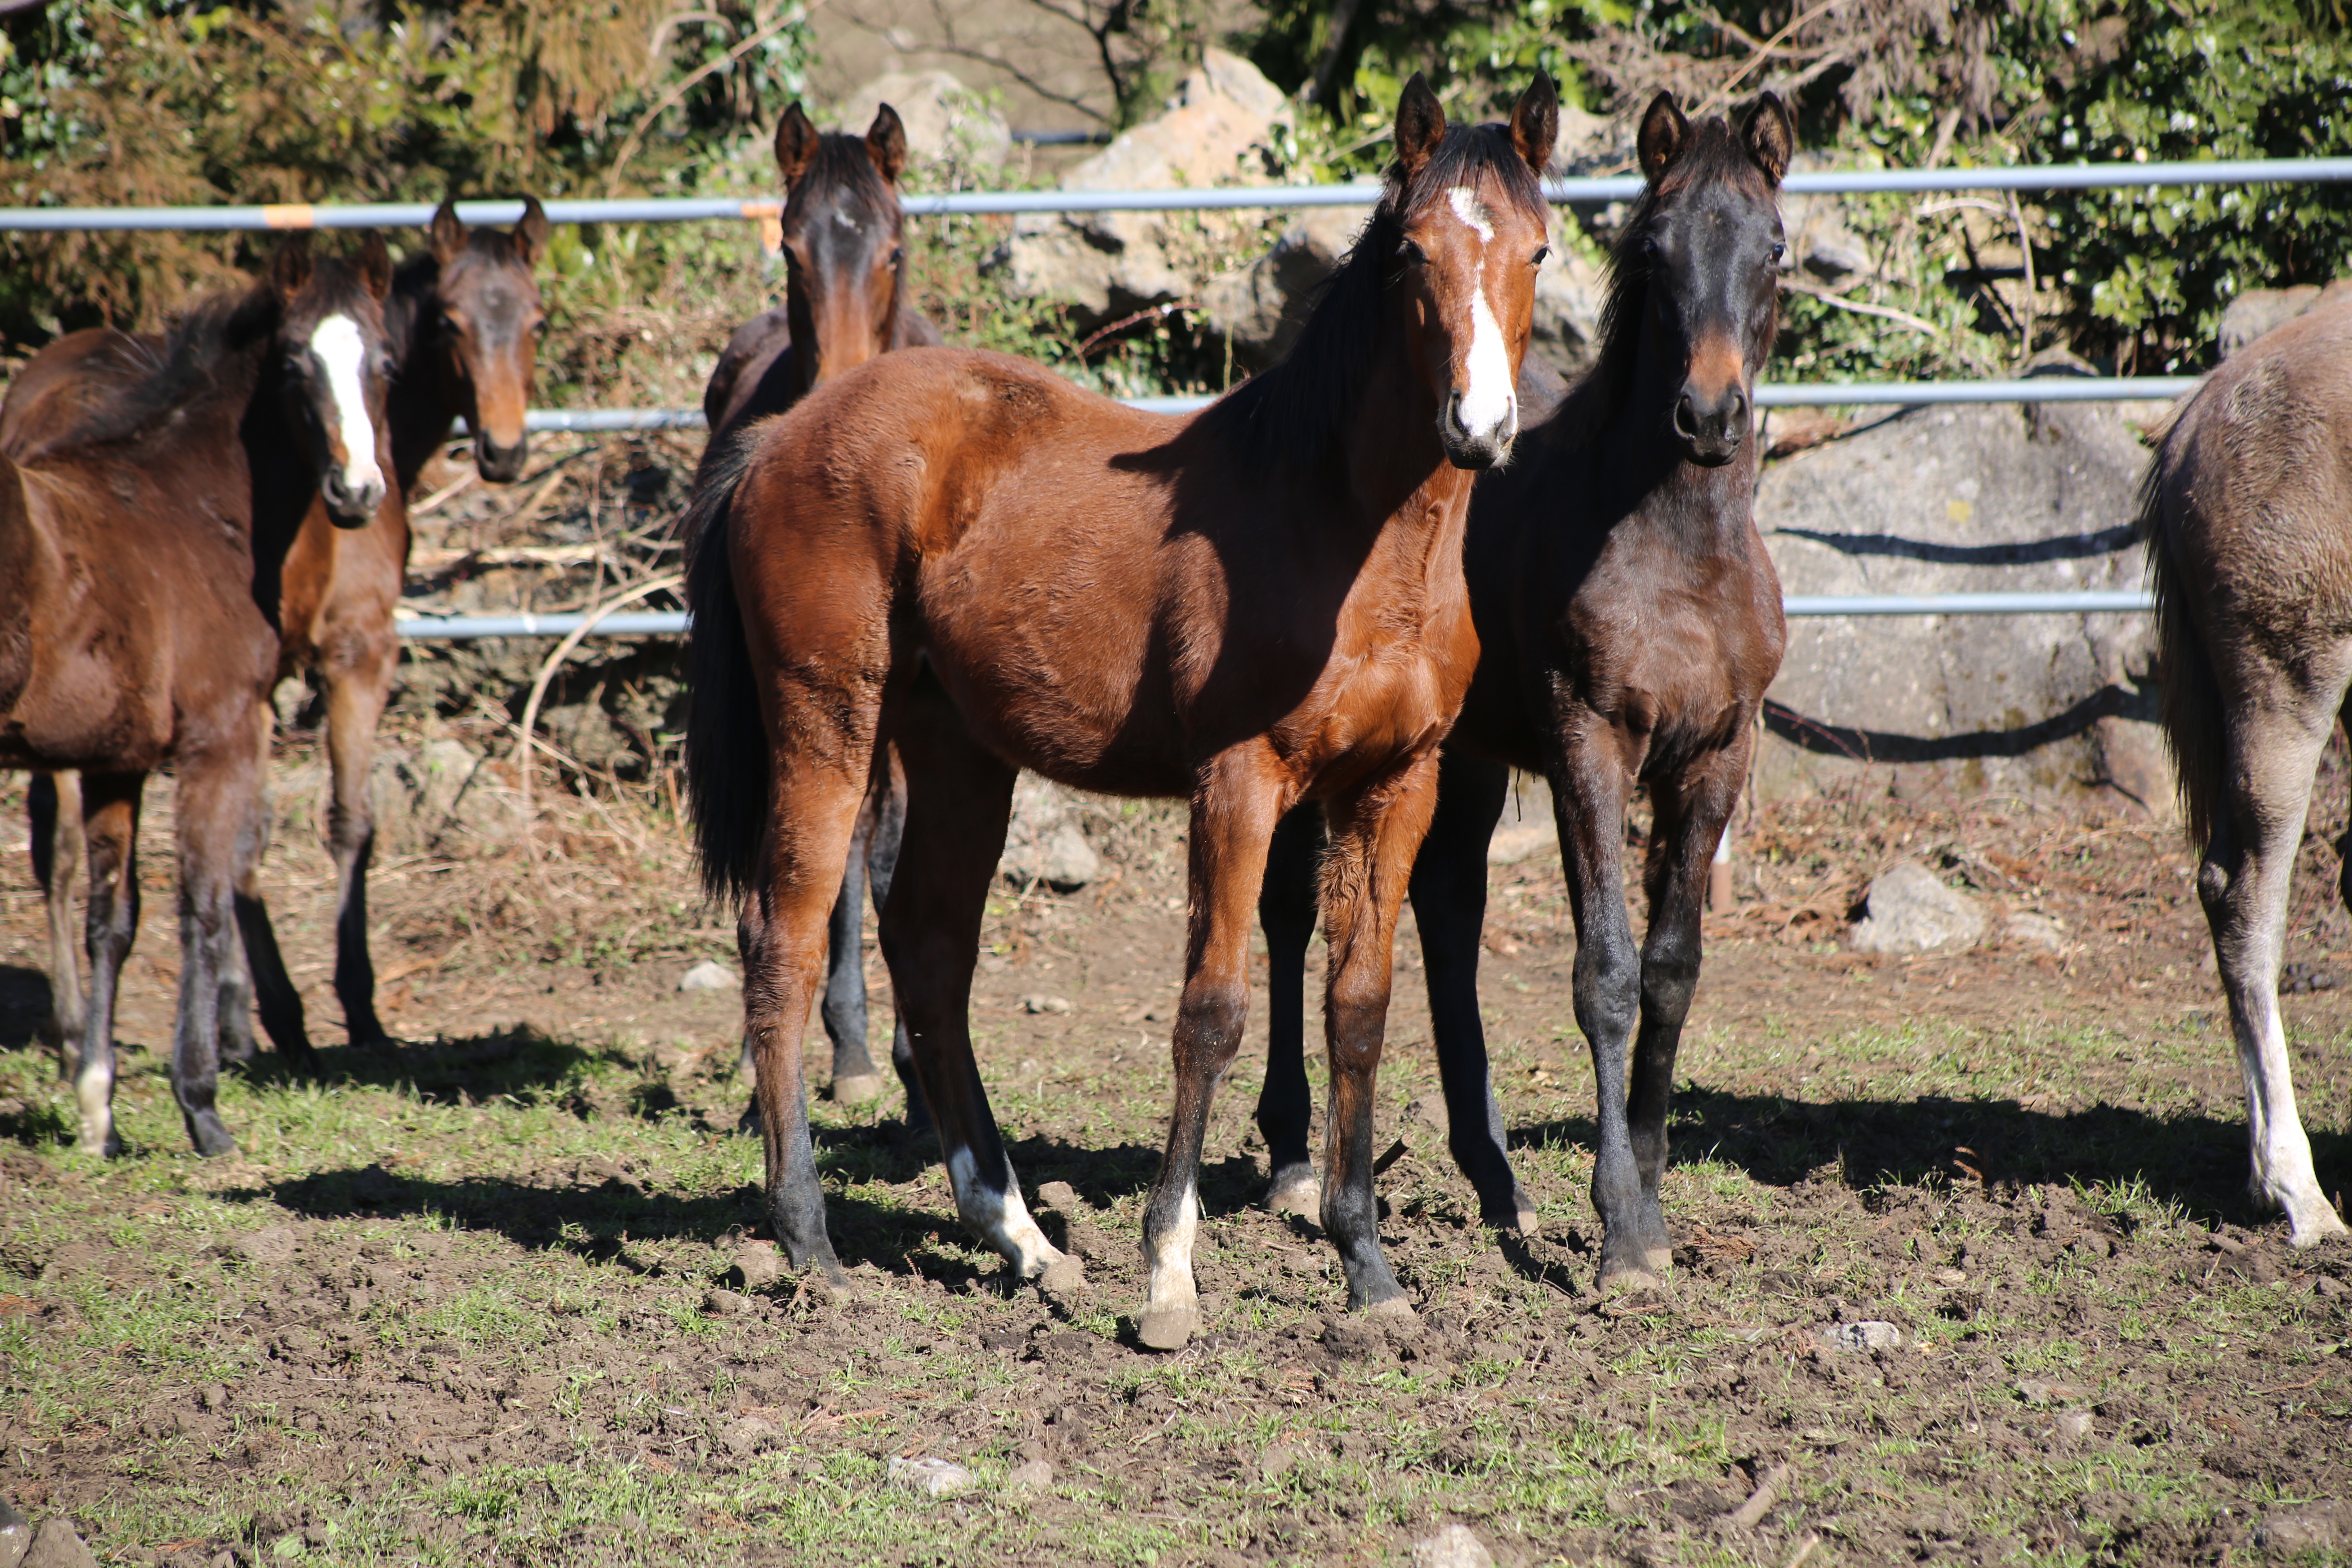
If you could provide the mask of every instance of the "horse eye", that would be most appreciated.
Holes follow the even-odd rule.
[[[1547,245],[1538,247],[1531,259],[1530,266],[1540,266],[1549,257],[1551,253],[1550,247]]]
[[[1782,261],[1786,254],[1786,247],[1784,243],[1776,242],[1771,248],[1769,258],[1770,264],[1777,268]]]
[[[455,333],[461,331],[459,324],[452,316],[446,313],[439,316],[437,326],[439,331],[446,333]]]
[[[1398,253],[1401,260],[1409,265],[1424,265],[1428,259],[1426,253],[1417,243],[1408,238],[1401,241]]]
[[[894,247],[888,259],[889,265],[896,267],[903,263],[905,259],[906,253],[903,246]]]

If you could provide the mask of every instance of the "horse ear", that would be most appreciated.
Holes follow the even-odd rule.
[[[1394,140],[1400,164],[1407,181],[1416,175],[1443,141],[1446,127],[1443,108],[1422,73],[1416,71],[1404,88],[1400,100]]]
[[[526,196],[524,214],[510,237],[513,247],[523,265],[528,268],[545,254],[550,233],[550,223],[543,207],[536,196]]]
[[[1670,90],[1661,90],[1643,116],[1637,138],[1638,161],[1646,180],[1655,185],[1686,142],[1689,125]]]
[[[281,243],[272,259],[269,275],[271,283],[283,300],[292,300],[310,281],[312,269],[310,234],[306,230],[289,234]]]
[[[1559,121],[1559,99],[1549,74],[1539,68],[1534,80],[1515,105],[1509,126],[1514,146],[1539,179],[1547,171],[1557,140]]]
[[[788,187],[800,178],[815,154],[819,144],[819,133],[799,102],[795,101],[788,108],[776,131],[774,142],[775,157],[783,182]]]
[[[1788,171],[1793,150],[1794,133],[1791,120],[1781,100],[1773,92],[1763,93],[1745,125],[1744,139],[1749,156],[1777,189]]]
[[[891,104],[881,103],[865,136],[865,142],[869,157],[886,183],[895,184],[906,163],[908,153],[907,138],[901,119]]]
[[[355,262],[363,285],[372,296],[380,301],[388,296],[393,279],[393,267],[387,245],[380,232],[372,230],[366,233]]]
[[[430,247],[436,261],[446,267],[453,262],[465,246],[467,229],[457,214],[454,198],[445,198],[434,214],[429,231]]]

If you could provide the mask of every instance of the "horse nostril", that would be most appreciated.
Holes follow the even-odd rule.
[[[1677,435],[1686,439],[1696,439],[1698,434],[1696,406],[1690,394],[1685,393],[1677,401],[1673,413],[1673,426]]]

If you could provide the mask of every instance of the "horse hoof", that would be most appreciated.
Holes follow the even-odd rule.
[[[842,1105],[861,1105],[879,1099],[884,1091],[884,1081],[880,1076],[868,1073],[838,1078],[833,1080],[831,1096],[835,1103]]]
[[[1599,1289],[1605,1295],[1662,1289],[1659,1277],[1646,1269],[1627,1267],[1601,1272],[1599,1280]]]
[[[1066,1254],[1054,1260],[1038,1278],[1039,1289],[1048,1301],[1058,1306],[1072,1303],[1083,1293],[1086,1281],[1083,1265],[1076,1258]]]
[[[1138,1321],[1138,1339],[1144,1346],[1156,1351],[1171,1352],[1182,1349],[1200,1330],[1202,1320],[1196,1303],[1147,1304]]]
[[[205,1116],[194,1119],[190,1129],[193,1142],[199,1155],[205,1158],[215,1158],[235,1153],[237,1146],[234,1138],[215,1117]]]
[[[1321,1183],[1312,1171],[1286,1179],[1268,1192],[1267,1207],[1272,1212],[1316,1221],[1320,1214]]]
[[[1537,1237],[1539,1233],[1539,1218],[1537,1211],[1530,1206],[1517,1211],[1515,1221],[1516,1229],[1520,1236],[1528,1237]]]
[[[1419,1315],[1407,1298],[1401,1295],[1368,1304],[1360,1310],[1363,1317],[1402,1324],[1418,1323]]]
[[[1652,1246],[1645,1250],[1645,1261],[1650,1270],[1662,1276],[1671,1270],[1674,1262],[1671,1246]]]

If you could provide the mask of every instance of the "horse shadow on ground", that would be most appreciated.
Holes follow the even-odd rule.
[[[594,1098],[589,1076],[593,1068],[619,1068],[640,1077],[626,1096],[630,1113],[655,1118],[675,1110],[678,1103],[662,1075],[649,1071],[641,1057],[614,1047],[590,1047],[544,1034],[525,1024],[479,1035],[373,1047],[317,1046],[308,1058],[289,1056],[266,1047],[238,1069],[260,1090],[318,1083],[405,1090],[434,1105],[467,1105],[497,1100],[526,1107],[552,1102],[587,1118],[611,1110]]]
[[[11,964],[0,964],[0,1050],[21,1049],[38,1044],[42,1027],[50,1012],[50,989],[47,976],[42,971]]]
[[[1904,1100],[1844,1100],[1818,1103],[1773,1095],[1740,1095],[1686,1086],[1676,1093],[1669,1159],[1679,1165],[1712,1159],[1734,1165],[1759,1184],[1786,1189],[1824,1174],[1862,1194],[1888,1185],[1979,1185],[1990,1194],[2011,1194],[2035,1184],[2143,1185],[2156,1201],[2177,1205],[2194,1220],[2258,1226],[2272,1218],[2249,1194],[2249,1140],[2244,1121],[2195,1114],[2166,1116],[2103,1102],[2063,1113],[2030,1110],[2016,1101],[1927,1097]],[[1565,1118],[1512,1129],[1513,1148],[1563,1142],[1591,1148],[1596,1131],[1590,1118]],[[2352,1172],[2352,1135],[2314,1129],[2311,1140],[2324,1186],[2332,1194]]]

